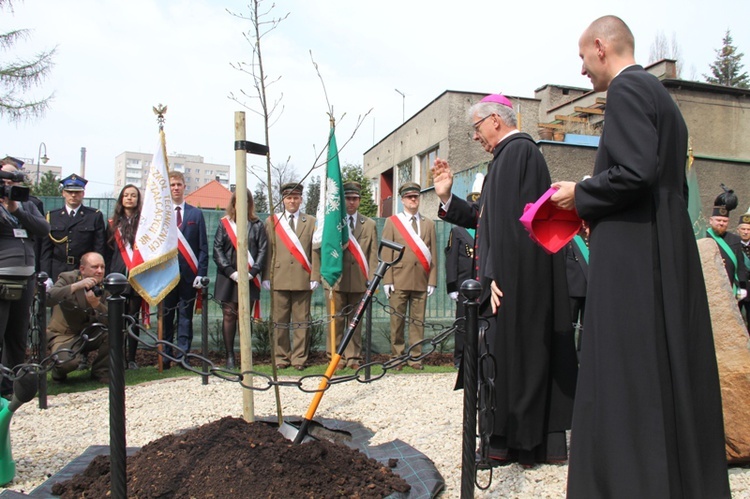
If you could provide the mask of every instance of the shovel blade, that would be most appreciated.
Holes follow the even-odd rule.
[[[284,437],[293,442],[294,442],[297,437],[299,432],[299,428],[288,422],[283,422],[278,430]],[[317,440],[308,434],[303,438],[302,443]]]

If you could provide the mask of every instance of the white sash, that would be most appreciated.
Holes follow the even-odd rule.
[[[230,235],[230,240],[237,241],[237,232],[236,223],[228,217],[224,217],[228,223],[230,229],[232,233]],[[248,270],[249,270],[254,266],[255,262],[249,250],[247,250]],[[255,283],[259,290],[260,288],[260,281],[258,276],[256,274],[255,279]],[[234,250],[237,250],[238,243]]]

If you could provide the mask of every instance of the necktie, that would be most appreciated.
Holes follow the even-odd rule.
[[[182,224],[181,208],[182,207],[178,206],[176,208],[175,206],[176,214],[176,223],[179,228]]]
[[[415,216],[412,216],[411,221],[412,229],[413,227],[414,232],[418,234],[418,228]]]
[[[71,210],[70,213],[70,217],[72,218],[76,217],[75,216],[76,211],[75,210]]]
[[[294,216],[292,213],[289,217],[289,224],[292,231],[296,233],[296,231],[294,221]]]
[[[349,224],[350,230],[354,231],[354,219],[353,215],[350,215],[349,218]]]

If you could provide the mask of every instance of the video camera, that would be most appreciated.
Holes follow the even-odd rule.
[[[6,198],[15,201],[27,201],[29,197],[30,191],[29,187],[18,185],[4,185],[0,185],[0,198]],[[0,170],[0,180],[9,180],[20,183],[25,181],[25,174],[22,172],[7,172]]]

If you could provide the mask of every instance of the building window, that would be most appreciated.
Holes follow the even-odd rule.
[[[433,186],[433,180],[431,171],[431,167],[439,154],[439,145],[419,156],[420,163],[420,182],[422,189],[428,188]]]
[[[398,184],[398,188],[399,188],[406,183],[413,181],[412,160],[410,159],[401,163],[397,166]]]
[[[191,169],[186,167],[184,170],[185,173],[190,173],[191,171]]]

